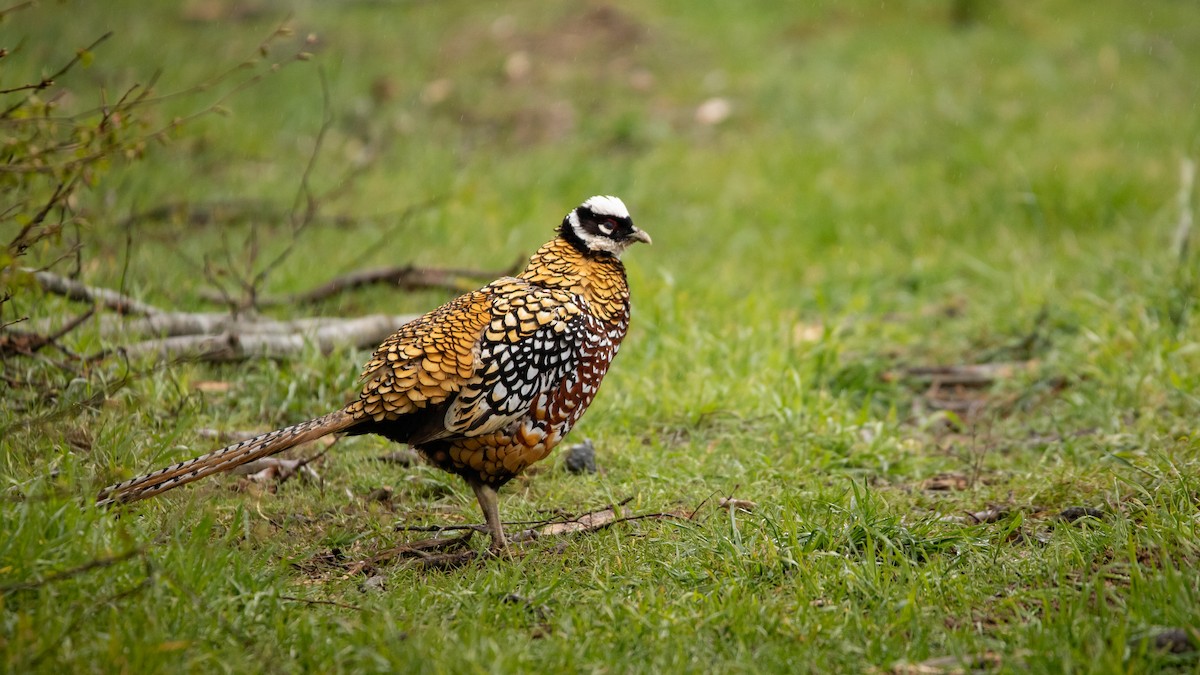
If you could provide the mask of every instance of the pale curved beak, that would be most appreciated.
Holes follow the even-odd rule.
[[[635,227],[633,232],[630,236],[631,239],[648,244],[652,244],[652,240],[649,234],[643,230],[636,228]]]

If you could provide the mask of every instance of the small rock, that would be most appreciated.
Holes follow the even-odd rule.
[[[926,479],[920,484],[920,489],[927,491],[961,491],[970,488],[970,481],[966,476],[956,473],[940,473],[936,475]]]
[[[1099,520],[1103,520],[1105,516],[1104,512],[1098,509],[1093,508],[1076,506],[1067,508],[1060,512],[1057,517],[1062,520],[1072,523],[1085,517],[1090,517]]]
[[[386,502],[391,500],[393,493],[393,488],[390,486],[382,486],[371,491],[366,497],[367,501]]]
[[[732,114],[732,105],[728,99],[718,97],[705,100],[695,111],[695,118],[696,122],[704,126],[714,126],[726,120]]]
[[[365,580],[360,586],[360,590],[365,593],[381,593],[385,591],[385,578],[381,575],[374,575]]]
[[[1144,642],[1153,650],[1175,654],[1181,654],[1193,652],[1200,648],[1200,641],[1190,630],[1174,628],[1164,630],[1155,634],[1141,638],[1136,638],[1130,641],[1130,646],[1137,646]]]
[[[395,100],[399,95],[401,91],[401,87],[398,81],[393,77],[386,75],[376,77],[371,83],[369,91],[372,99],[376,104],[382,104]]]
[[[595,459],[595,451],[593,443],[589,438],[582,443],[569,447],[566,452],[565,464],[566,470],[574,474],[587,473],[596,473],[597,469]]]
[[[628,79],[630,87],[636,91],[643,92],[647,92],[654,88],[656,81],[654,75],[650,71],[643,69],[635,69],[629,74]]]
[[[532,70],[532,61],[528,53],[523,51],[518,51],[511,54],[506,60],[504,67],[505,73],[510,81],[518,81],[526,79]]]
[[[492,36],[498,40],[505,40],[511,38],[516,32],[518,27],[516,18],[511,15],[501,15],[494,20],[491,26]]]
[[[551,614],[550,610],[547,606],[534,604],[532,601],[516,593],[510,593],[502,599],[503,604],[521,605],[527,610],[539,621],[546,621]]]
[[[445,101],[452,93],[454,89],[454,83],[450,80],[445,78],[441,78],[428,83],[421,92],[421,99],[424,104],[428,106],[435,106]]]

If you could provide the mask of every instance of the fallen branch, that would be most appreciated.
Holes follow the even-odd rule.
[[[92,287],[48,272],[36,272],[35,277],[45,290],[73,299],[101,305],[123,315],[139,315],[129,320],[109,315],[100,316],[99,327],[102,336],[126,335],[161,336],[118,348],[107,349],[83,359],[92,363],[120,352],[133,359],[152,357],[162,360],[187,359],[214,361],[234,361],[252,358],[281,358],[300,353],[312,342],[324,354],[342,345],[363,349],[373,348],[398,328],[416,317],[412,315],[371,315],[350,319],[317,317],[289,320],[274,320],[219,313],[168,312],[108,289]],[[14,332],[3,347],[7,351],[32,352],[60,337],[92,315],[89,311],[49,337]]]
[[[128,315],[152,316],[164,313],[158,308],[139,301],[113,290],[88,286],[77,281],[46,271],[36,271],[33,276],[45,292],[63,296],[73,300],[98,304],[119,314]]]
[[[17,354],[29,356],[48,345],[52,345],[72,358],[78,358],[73,352],[57,344],[57,340],[76,328],[93,315],[94,311],[94,306],[49,334],[45,334],[22,331],[0,326],[0,355]]]
[[[312,319],[289,322],[261,321],[248,322],[228,317],[228,329],[216,334],[188,334],[144,341],[120,348],[106,350],[87,359],[93,361],[109,357],[115,353],[124,353],[129,359],[154,358],[161,360],[187,359],[222,362],[244,360],[251,358],[284,358],[301,352],[312,343],[325,355],[342,345],[363,349],[373,348],[414,316],[372,315],[353,319]],[[219,322],[209,327],[221,326]]]
[[[437,560],[442,556],[430,555],[427,551],[439,551],[448,552],[463,549],[474,534],[474,530],[468,530],[465,534],[452,538],[434,538],[409,543],[382,551],[366,559],[352,563],[347,568],[348,574],[368,573],[381,564],[389,562],[397,558],[403,558],[423,560]],[[465,562],[475,556],[474,551],[467,550],[461,554],[453,555],[454,562]]]
[[[373,322],[390,323],[392,330],[413,319],[417,315],[371,315],[350,319],[343,318],[315,317],[286,320],[275,320],[258,317],[235,316],[226,313],[204,312],[200,313],[169,312],[125,321],[102,317],[100,323],[101,335],[140,335],[161,337],[216,336],[230,333],[240,335],[305,335],[322,331],[359,330]]]

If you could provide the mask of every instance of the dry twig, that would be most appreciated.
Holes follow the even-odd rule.
[[[84,574],[93,570],[106,568],[143,555],[146,548],[137,548],[117,555],[99,558],[70,569],[52,574],[38,581],[28,582],[21,582],[0,586],[0,594],[9,593],[15,591],[32,589],[55,583]]]
[[[279,596],[280,600],[303,603],[311,605],[325,605],[358,611],[363,609],[357,606],[339,602],[327,600],[310,599],[291,596]]]

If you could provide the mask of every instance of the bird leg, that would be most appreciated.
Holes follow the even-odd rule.
[[[474,491],[480,506],[483,512],[491,539],[490,551],[496,553],[507,549],[507,544],[498,510],[498,493],[494,488],[477,479],[467,479]]]

